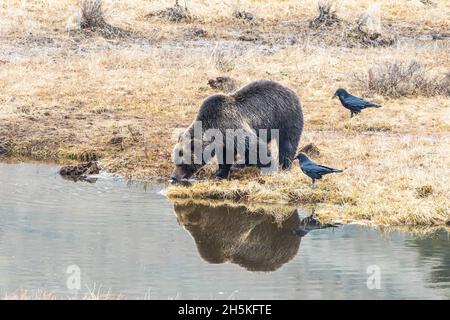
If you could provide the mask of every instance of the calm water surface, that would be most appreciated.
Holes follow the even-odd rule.
[[[281,224],[262,214],[251,214],[243,207],[211,207],[204,205],[173,205],[161,194],[162,186],[131,185],[124,180],[100,175],[96,183],[76,183],[62,179],[54,166],[29,164],[0,164],[0,296],[12,295],[20,290],[43,290],[64,298],[80,297],[93,290],[101,293],[120,294],[128,298],[191,299],[239,299],[382,298],[450,298],[450,241],[447,232],[443,230],[421,239],[406,233],[381,234],[377,231],[354,225],[312,231],[302,238],[292,233],[299,225],[301,214],[294,212]],[[68,268],[74,265],[80,270],[80,290],[68,288]],[[379,289],[369,289],[367,283],[369,277],[379,275]]]

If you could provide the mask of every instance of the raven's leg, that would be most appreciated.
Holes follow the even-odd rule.
[[[315,189],[315,180],[316,179],[312,178],[312,188]]]
[[[353,118],[354,114],[352,110],[351,113],[351,118]]]

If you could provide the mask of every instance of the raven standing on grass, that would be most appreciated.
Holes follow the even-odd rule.
[[[314,186],[315,180],[322,179],[322,176],[331,173],[335,173],[344,172],[341,170],[332,168],[316,164],[311,160],[304,154],[300,153],[297,157],[300,163],[300,167],[303,173],[305,174],[312,179],[312,182]]]
[[[338,88],[332,98],[339,97],[339,99],[343,106],[348,109],[351,113],[351,117],[353,117],[354,113],[356,115],[360,113],[363,109],[370,107],[374,107],[378,108],[382,106],[381,105],[373,103],[358,97],[354,96],[350,94],[344,89],[339,89]]]

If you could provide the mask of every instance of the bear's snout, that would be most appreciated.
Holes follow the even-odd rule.
[[[187,180],[192,177],[192,176],[194,172],[193,168],[190,167],[192,166],[184,165],[177,165],[171,175],[170,178],[171,179],[173,183],[179,182],[185,180]]]

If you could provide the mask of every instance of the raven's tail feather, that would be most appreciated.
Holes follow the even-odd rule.
[[[340,169],[337,169],[329,167],[323,166],[319,166],[321,167],[328,171],[330,173],[340,173],[344,171]]]

